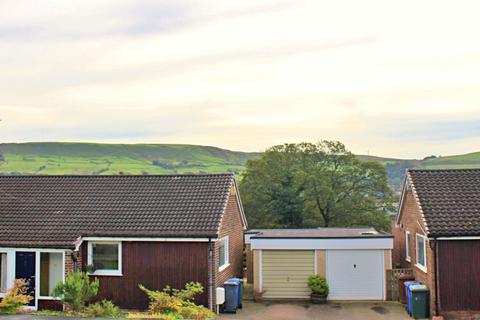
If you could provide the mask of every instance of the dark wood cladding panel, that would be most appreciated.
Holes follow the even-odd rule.
[[[193,281],[200,282],[204,288],[204,293],[198,296],[197,303],[207,305],[208,261],[208,243],[204,242],[122,242],[122,252],[123,276],[99,276],[100,282],[100,288],[97,300],[107,299],[112,301],[120,307],[130,309],[146,309],[148,305],[148,299],[145,293],[137,287],[141,284],[150,289],[160,290],[169,285],[173,288],[183,288],[186,283]],[[87,258],[87,246],[85,243],[82,247],[82,255],[83,269],[85,270]]]
[[[439,262],[439,278],[440,306],[443,311],[480,311],[480,240],[456,240],[454,241],[439,241],[439,252],[438,256]]]
[[[61,311],[63,310],[63,306],[61,302],[54,300],[43,300],[39,299],[38,302],[38,310],[50,310]]]

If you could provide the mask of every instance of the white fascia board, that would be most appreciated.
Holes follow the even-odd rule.
[[[445,237],[433,238],[429,238],[429,240],[435,240],[433,239],[440,240],[445,240],[443,241],[452,240],[480,240],[480,237],[478,236],[467,236],[463,237]]]
[[[245,244],[250,244],[251,242],[250,238],[253,236],[258,235],[254,233],[250,233],[252,234],[245,234],[244,237]]]
[[[296,250],[313,249],[329,249],[333,250],[352,249],[393,249],[393,238],[369,238],[361,239],[357,238],[339,239],[251,239],[251,249],[272,249],[285,250],[292,249]]]
[[[209,238],[196,238],[166,237],[161,238],[161,237],[131,237],[83,237],[80,242],[87,241],[105,241],[120,242],[124,241],[139,242],[208,242]],[[210,240],[213,241],[217,241],[217,238],[210,238]]]

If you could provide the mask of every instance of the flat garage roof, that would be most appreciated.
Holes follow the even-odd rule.
[[[373,228],[311,228],[307,229],[266,229],[250,230],[245,233],[251,235],[251,239],[255,238],[258,239],[272,239],[276,238],[281,239],[299,239],[320,238],[325,239],[348,238],[394,238],[391,234],[381,231],[377,231]]]
[[[245,242],[250,243],[252,249],[393,249],[393,236],[389,233],[378,231],[372,228],[311,228],[309,229],[260,229],[247,231],[245,235]]]

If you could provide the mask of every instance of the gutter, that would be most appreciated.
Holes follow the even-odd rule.
[[[437,261],[438,255],[438,242],[437,238],[434,237],[430,243],[434,245],[431,245],[431,249],[433,249],[434,267],[434,286],[435,284],[434,296],[435,312],[435,316],[439,316],[439,301],[438,297],[439,293],[438,286],[438,265]]]
[[[213,255],[213,243],[211,239],[211,238],[208,239],[209,247],[209,264],[210,268],[209,273],[209,309],[213,311],[213,286],[214,288],[213,279],[214,266]]]

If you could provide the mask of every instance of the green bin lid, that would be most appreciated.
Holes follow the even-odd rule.
[[[422,291],[420,292],[428,291],[428,287],[425,285],[412,285],[414,286],[410,286],[410,291],[418,291],[416,292]]]

